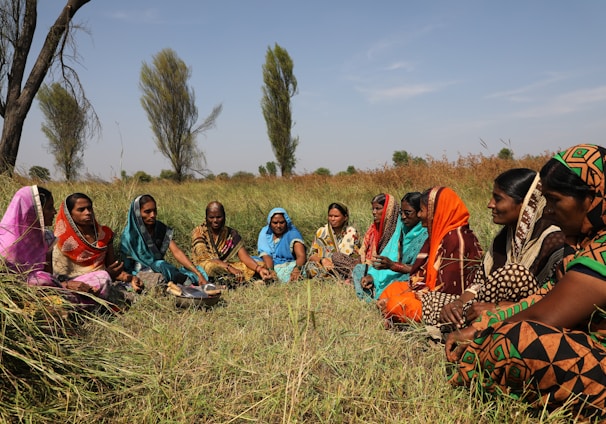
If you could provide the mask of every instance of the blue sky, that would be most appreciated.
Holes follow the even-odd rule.
[[[390,165],[393,151],[404,150],[415,156],[453,159],[469,153],[497,154],[502,147],[510,147],[516,156],[554,151],[579,142],[606,144],[606,57],[603,53],[606,39],[606,1],[525,0],[511,1],[372,1],[174,0],[92,0],[79,11],[75,20],[89,28],[90,34],[80,32],[75,35],[81,58],[76,68],[102,123],[102,134],[87,143],[84,172],[106,179],[143,170],[154,176],[171,165],[156,149],[148,120],[140,104],[139,76],[141,65],[162,49],[170,46],[190,67],[201,121],[218,103],[224,106],[216,127],[197,139],[206,156],[208,168],[212,173],[245,171],[257,173],[259,165],[274,159],[261,110],[262,67],[268,47],[278,43],[290,53],[300,92],[292,100],[294,127],[291,133],[300,137],[295,173],[307,173],[324,166],[335,173],[352,165],[362,170]],[[46,149],[46,139],[40,130],[41,114],[36,100],[26,121],[17,166],[22,172],[37,164],[49,168],[54,178],[60,178]],[[59,0],[39,1],[39,30],[47,29],[65,3]],[[46,33],[38,32],[38,44]]]

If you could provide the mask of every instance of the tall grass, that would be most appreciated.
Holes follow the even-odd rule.
[[[572,420],[567,411],[528,411],[523,404],[499,397],[491,398],[448,386],[443,348],[428,341],[422,327],[413,325],[397,332],[384,330],[378,310],[371,304],[358,301],[351,288],[333,280],[243,287],[225,294],[223,303],[211,310],[178,309],[170,297],[144,295],[125,313],[118,316],[82,315],[77,323],[48,313],[38,318],[23,313],[26,302],[44,302],[37,291],[23,287],[14,277],[4,276],[0,291],[0,317],[2,321],[0,419],[7,422],[240,423],[249,422],[276,423],[312,422],[329,423],[471,422],[558,423]],[[206,203],[219,199],[226,207],[228,224],[238,229],[251,249],[271,207],[284,206],[309,243],[317,227],[324,224],[327,204],[339,200],[349,205],[352,222],[363,232],[371,221],[369,200],[380,191],[398,196],[439,184],[453,187],[467,203],[471,214],[471,224],[485,247],[497,231],[486,208],[495,175],[515,165],[539,169],[545,158],[514,163],[474,155],[455,162],[439,161],[348,176],[327,177],[311,176],[189,182],[181,185],[164,182],[148,184],[121,183],[48,183],[57,203],[76,190],[92,196],[98,221],[121,233],[130,201],[139,194],[150,193],[158,200],[159,218],[176,229],[176,242],[188,252],[191,229],[203,220]],[[0,207],[3,211],[16,189],[28,181],[1,180]],[[42,304],[37,311],[53,310]]]

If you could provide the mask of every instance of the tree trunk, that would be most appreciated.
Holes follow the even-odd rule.
[[[37,0],[26,0],[26,6],[23,18],[23,24],[19,32],[19,39],[14,42],[15,49],[7,86],[2,135],[0,142],[0,173],[8,173],[12,175],[17,158],[24,121],[36,95],[52,63],[61,41],[69,27],[69,23],[77,11],[91,0],[68,0],[65,6],[49,31],[42,47],[22,90],[25,65],[29,54],[37,20]]]
[[[3,124],[2,136],[0,144],[0,173],[9,173],[11,176],[15,165],[24,123],[25,115],[21,116],[18,108],[9,108],[6,112]]]

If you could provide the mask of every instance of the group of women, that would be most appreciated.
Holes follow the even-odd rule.
[[[519,167],[500,174],[495,180],[489,205],[494,223],[503,226],[485,253],[469,225],[469,211],[458,195],[449,187],[434,187],[422,192],[409,192],[398,202],[394,196],[384,192],[371,199],[373,221],[362,238],[349,222],[349,210],[342,203],[329,204],[327,224],[317,230],[310,249],[284,208],[272,208],[257,240],[258,257],[249,254],[239,233],[227,225],[224,205],[215,201],[207,205],[205,221],[192,231],[192,260],[174,243],[172,229],[157,220],[157,202],[149,195],[138,196],[131,204],[126,225],[120,239],[120,262],[113,249],[113,230],[96,222],[91,198],[81,193],[70,194],[60,206],[53,235],[47,230],[56,214],[51,193],[37,186],[24,187],[16,193],[0,223],[0,255],[9,271],[26,272],[28,283],[65,289],[85,303],[93,296],[106,298],[117,280],[139,291],[152,280],[206,287],[226,276],[240,283],[253,280],[290,282],[298,279],[332,276],[352,285],[358,298],[375,302],[389,327],[398,322],[420,321],[438,327],[445,334],[446,356],[455,366],[450,382],[455,385],[480,384],[484,389],[522,397],[553,408],[568,402],[582,415],[605,418],[606,396],[606,215],[604,162],[606,149],[593,145],[578,145],[556,155],[539,172]],[[164,256],[169,249],[181,268],[166,261]]]

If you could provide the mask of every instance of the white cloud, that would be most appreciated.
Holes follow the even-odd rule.
[[[556,116],[574,113],[584,109],[589,105],[595,103],[606,102],[606,85],[592,88],[572,91],[555,97],[542,106],[527,109],[514,113],[512,117],[519,118],[540,118],[552,116]]]
[[[390,100],[405,100],[425,94],[439,91],[443,88],[452,84],[446,83],[436,83],[434,84],[415,84],[394,86],[386,88],[368,88],[356,87],[356,90],[365,95],[369,102],[374,103]]]
[[[570,78],[570,75],[563,73],[552,72],[548,73],[547,78],[521,87],[505,91],[497,92],[487,95],[486,98],[504,98],[513,102],[527,102],[532,101],[532,98],[524,94],[527,94],[560,81]]]

